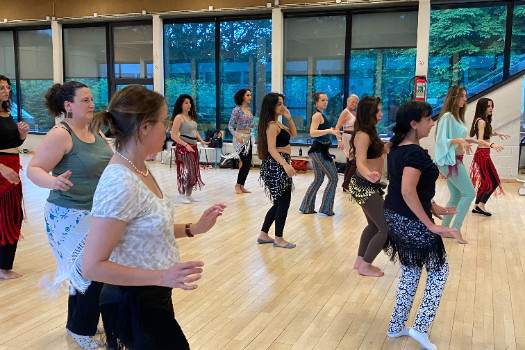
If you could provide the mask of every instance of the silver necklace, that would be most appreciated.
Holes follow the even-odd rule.
[[[114,152],[117,154],[129,163],[136,172],[145,177],[147,177],[149,174],[149,170],[146,165],[146,171],[144,172],[138,169],[133,162],[119,152],[117,151]]]

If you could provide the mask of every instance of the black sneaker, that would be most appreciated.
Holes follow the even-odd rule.
[[[477,206],[475,206],[475,207],[472,211],[472,213],[480,214],[486,216],[491,216],[493,215],[489,212],[483,210]]]

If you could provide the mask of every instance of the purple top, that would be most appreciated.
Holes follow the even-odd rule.
[[[235,135],[235,129],[239,129],[243,130],[250,129],[254,128],[253,119],[254,119],[252,114],[245,114],[240,106],[236,106],[232,111],[228,126],[228,128],[232,135]]]

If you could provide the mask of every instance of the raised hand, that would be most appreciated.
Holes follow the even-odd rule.
[[[29,131],[29,125],[25,122],[19,122],[17,125],[21,140],[26,138]]]
[[[187,261],[189,262],[178,263],[174,265],[166,270],[162,271],[160,285],[164,287],[175,288],[179,288],[185,290],[195,290],[198,286],[193,283],[197,281],[201,278],[201,274],[203,270],[204,263],[201,261]]]
[[[496,150],[498,152],[502,151],[504,148],[503,146],[499,144],[493,143],[491,147],[492,148]]]
[[[216,222],[218,217],[222,215],[226,205],[221,203],[217,203],[205,210],[201,216],[198,222],[193,225],[192,226],[195,234],[199,234],[204,233],[210,230],[214,226]]]
[[[64,192],[69,190],[73,185],[73,183],[68,179],[70,178],[72,174],[71,170],[67,170],[67,171],[58,176],[53,179],[55,179],[53,183],[52,184],[51,188],[57,190],[64,191]]]

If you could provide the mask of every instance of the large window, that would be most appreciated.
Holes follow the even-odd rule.
[[[233,95],[240,88],[250,88],[254,95],[252,110],[255,115],[265,93],[271,90],[271,19],[223,20],[206,21],[175,23],[165,23],[164,28],[164,47],[165,93],[171,112],[176,98],[183,93],[193,95],[199,117],[199,130],[203,132],[218,126],[225,130],[234,104]],[[227,132],[226,139],[232,138]]]
[[[356,14],[352,16],[352,29],[349,76],[349,92],[362,97],[366,95],[371,96],[379,96],[382,100],[383,117],[378,127],[379,134],[389,134],[395,120],[395,113],[400,105],[410,99],[410,83],[415,73],[416,54],[417,12],[396,12],[390,13]]]
[[[153,85],[153,37],[151,25],[131,25],[127,26],[113,26],[114,66],[113,64],[115,81],[116,85],[138,84],[149,85]]]
[[[108,76],[107,67],[106,32],[105,27],[84,27],[80,28],[65,28],[63,32],[64,50],[64,80],[68,81],[72,80],[79,81],[87,85],[91,89],[94,99],[96,111],[106,109],[108,102]]]
[[[463,8],[433,8],[431,14],[430,39],[428,101],[435,107],[441,106],[449,86],[457,84],[465,86],[469,95],[473,95],[486,89],[503,79],[503,60],[506,13],[506,6],[503,4],[496,6],[471,7]]]
[[[293,141],[300,142],[308,142],[309,138],[308,133],[311,117],[314,112],[313,94],[318,91],[326,93],[329,99],[328,107],[325,113],[331,124],[335,125],[338,116],[343,107],[344,91],[345,44],[346,16],[320,16],[318,17],[310,17],[286,18],[285,25],[284,93],[286,97],[286,103],[294,119],[298,132],[298,137]]]
[[[9,78],[11,83],[12,99],[13,104],[11,108],[11,115],[15,117],[18,115],[18,107],[16,103],[17,100],[16,95],[16,86],[15,63],[15,55],[14,48],[13,31],[0,31],[0,74],[5,76]]]
[[[513,19],[512,33],[511,46],[510,69],[510,74],[514,74],[525,69],[525,2],[521,2],[516,4],[514,8]]]
[[[271,20],[266,18],[261,20],[225,21],[220,23],[220,36],[221,40],[220,55],[220,74],[221,128],[225,129],[230,119],[231,111],[235,105],[233,98],[236,91],[242,88],[250,88],[253,94],[252,101],[252,111],[256,116],[265,94],[271,91]]]
[[[21,116],[30,126],[30,130],[34,132],[47,132],[50,127],[54,125],[54,120],[48,113],[44,103],[44,94],[50,88],[53,83],[53,73],[52,54],[51,29],[44,29],[42,30],[26,30],[18,32],[19,71],[21,111]]]
[[[178,96],[185,93],[194,97],[199,119],[199,127],[201,131],[216,127],[216,88],[215,65],[215,22],[200,22],[198,23],[178,23],[164,25],[164,56],[165,94],[169,108],[169,116],[172,112],[174,104]]]

